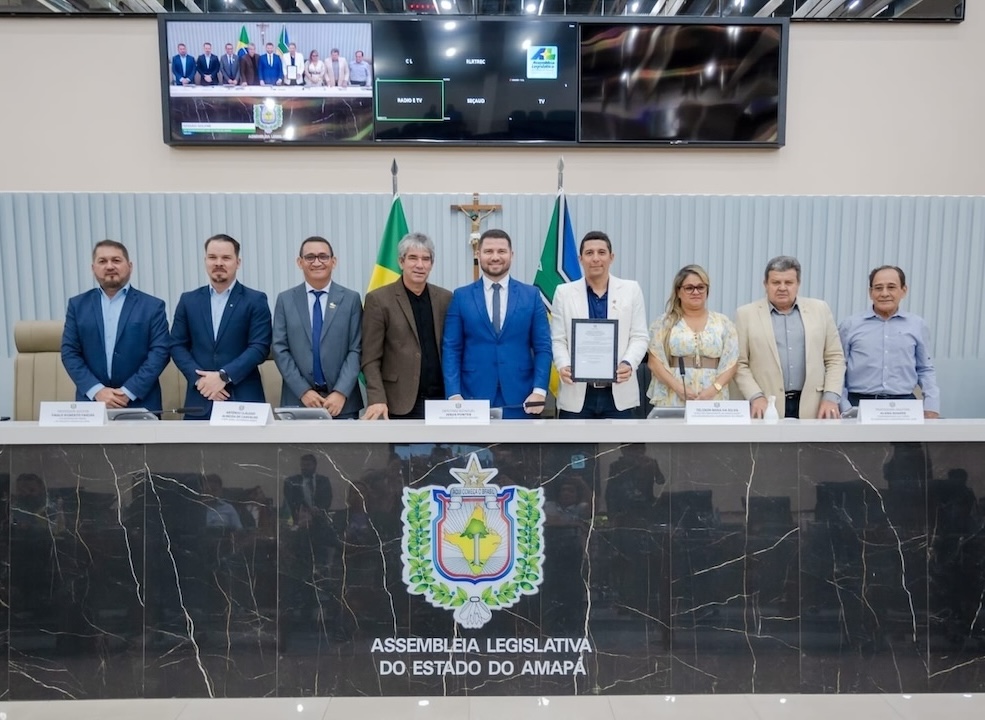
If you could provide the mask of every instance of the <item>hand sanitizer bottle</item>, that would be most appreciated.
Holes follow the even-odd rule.
[[[776,397],[774,396],[768,396],[768,404],[764,414],[764,419],[766,423],[771,424],[779,423],[779,416],[775,405]]]

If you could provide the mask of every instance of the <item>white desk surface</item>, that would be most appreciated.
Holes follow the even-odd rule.
[[[811,421],[785,420],[773,425],[757,420],[748,425],[688,425],[682,420],[637,420],[599,421],[549,420],[494,420],[487,426],[426,426],[423,421],[279,421],[267,427],[213,427],[202,421],[117,422],[101,427],[40,427],[34,422],[0,422],[0,445],[237,444],[241,443],[294,444],[341,443],[453,443],[466,444],[521,443],[557,444],[586,442],[610,444],[643,443],[788,443],[985,442],[985,419],[936,420],[917,425],[860,424],[855,420]]]

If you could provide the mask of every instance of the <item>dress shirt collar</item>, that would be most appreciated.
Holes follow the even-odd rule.
[[[214,287],[210,282],[209,287],[209,291],[210,297],[215,297],[219,295],[226,295],[230,294],[239,281],[234,279],[233,281],[226,290],[221,292],[217,292]]]
[[[317,292],[322,291],[326,293],[326,297],[332,286],[332,280],[323,288],[319,289],[315,288],[306,281],[304,282],[306,293],[308,293],[310,297],[315,297],[310,295],[311,292]]]
[[[483,288],[485,292],[492,292],[492,285],[497,281],[505,290],[508,285],[510,280],[509,272],[502,278],[496,281],[492,280],[483,273],[482,276]]]
[[[873,318],[884,321],[898,317],[906,319],[907,315],[908,314],[899,309],[889,318],[884,318],[875,312],[874,308],[871,305],[868,310],[863,315],[863,319],[873,319]]]
[[[100,287],[99,289],[102,299],[106,301],[111,302],[121,297],[125,298],[131,288],[131,284],[129,282],[119,290],[112,298]]]
[[[800,311],[799,304],[799,298],[794,300],[794,302],[790,309],[785,313],[776,308],[771,302],[767,301],[771,314],[774,312],[781,315],[788,315],[795,310]]]

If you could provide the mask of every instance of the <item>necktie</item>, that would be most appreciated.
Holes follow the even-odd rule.
[[[316,385],[324,385],[326,381],[323,371],[320,355],[320,337],[322,332],[323,322],[323,313],[321,307],[321,296],[326,295],[325,291],[310,290],[315,298],[312,314],[312,352],[313,374]]]
[[[501,332],[501,297],[500,292],[502,288],[501,283],[492,283],[493,294],[492,313],[493,315],[492,320],[494,329],[497,335]]]

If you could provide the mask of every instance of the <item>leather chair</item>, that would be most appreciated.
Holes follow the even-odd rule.
[[[14,419],[21,421],[36,421],[39,416],[39,404],[43,401],[72,401],[75,397],[75,387],[61,362],[60,349],[64,321],[20,321],[15,324],[14,335],[16,349],[15,368]],[[188,382],[170,361],[160,377],[162,389],[162,404],[165,409],[181,407],[183,403]],[[259,366],[266,399],[275,406],[279,405],[282,380],[273,359],[268,359]],[[165,414],[164,419],[180,419],[179,415]]]

